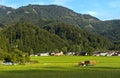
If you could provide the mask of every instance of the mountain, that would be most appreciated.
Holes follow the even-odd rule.
[[[67,8],[61,6],[53,5],[27,5],[29,6],[24,6],[17,9],[16,9],[10,13],[8,14],[4,14],[2,20],[0,17],[0,23],[9,24],[15,23],[22,20],[29,20],[29,21],[34,23],[37,24],[41,21],[39,20],[51,21],[55,21],[57,20],[63,22],[72,24],[76,26],[82,26],[80,27],[84,26],[81,24],[86,24],[86,22],[95,22],[100,20],[92,16],[83,14],[79,14]]]
[[[62,6],[54,5],[31,5],[31,4],[29,5],[20,7],[16,9],[15,9],[8,7],[4,6],[0,6],[0,25],[1,27],[5,26],[9,26],[15,24],[20,21],[24,21],[32,23],[35,25],[45,28],[43,27],[54,22],[62,22],[66,24],[70,24],[68,25],[74,27],[79,27],[81,29],[85,31],[92,32],[103,36],[107,38],[113,43],[118,45],[120,42],[120,20],[116,20],[102,21],[97,18],[90,15],[77,13],[72,10]],[[120,47],[118,47],[118,48],[119,49]]]
[[[115,46],[114,49],[119,50],[120,48],[120,20],[110,20],[108,21],[103,21],[96,23],[92,23],[91,25],[96,29],[94,30],[93,31],[107,38],[112,42],[116,45]]]
[[[111,40],[120,40],[120,20],[112,20],[108,21],[102,21],[95,24],[95,23],[91,25],[97,30],[95,31],[101,34],[101,35],[106,36]]]
[[[7,6],[0,5],[0,16],[4,15],[3,16],[11,13],[16,9],[14,9],[10,7],[5,7]]]
[[[8,15],[12,13],[15,9],[11,8],[12,7],[8,7],[1,5],[0,6],[0,20],[1,22],[3,18]]]

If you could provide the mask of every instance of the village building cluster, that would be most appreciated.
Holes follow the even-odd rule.
[[[67,52],[65,55],[64,52],[60,51],[61,52],[54,52],[48,53],[50,52],[40,53],[30,55],[32,56],[64,56],[62,55],[67,56],[87,56],[88,54],[88,53],[84,51],[80,52]],[[110,51],[106,52],[98,51],[94,51],[92,56],[120,56],[120,51]]]
[[[106,52],[95,52],[94,51],[93,56],[120,56],[120,51],[110,51]]]

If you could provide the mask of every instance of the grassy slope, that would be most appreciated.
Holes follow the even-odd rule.
[[[0,65],[0,77],[3,78],[28,78],[26,77],[31,78],[119,78],[120,76],[120,57],[85,57],[69,56],[66,57],[64,56],[60,57],[31,57],[32,60],[38,60],[39,62],[38,64],[18,65],[20,66],[6,66]],[[86,60],[96,60],[98,62],[96,66],[90,67],[78,67],[77,64],[79,61],[83,61]]]

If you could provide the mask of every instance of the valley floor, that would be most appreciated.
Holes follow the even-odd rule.
[[[3,78],[120,78],[120,57],[101,57],[85,56],[86,57],[80,56],[48,56],[46,57],[31,57],[31,60],[38,61],[39,63],[32,64],[20,65],[10,66],[0,65],[0,77]],[[97,64],[94,66],[88,66],[82,67],[78,66],[78,62],[84,61],[86,60],[93,60],[97,61]]]

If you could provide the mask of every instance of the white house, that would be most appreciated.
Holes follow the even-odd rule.
[[[67,54],[65,55],[71,56],[75,55],[75,52],[67,52]]]
[[[60,56],[64,55],[62,51],[60,52],[58,52],[53,55],[55,56]]]
[[[106,53],[100,53],[100,56],[106,56],[108,54]]]
[[[40,53],[40,56],[49,56],[49,53]]]

